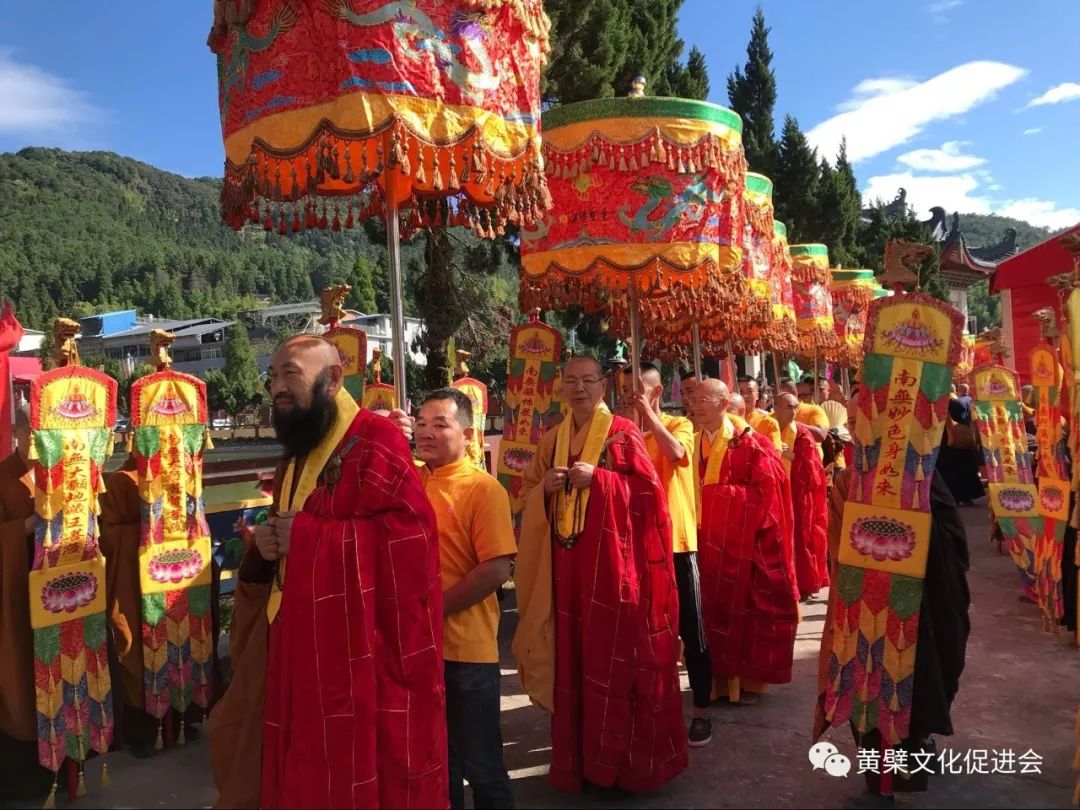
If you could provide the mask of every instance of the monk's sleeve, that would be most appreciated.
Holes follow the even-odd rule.
[[[781,546],[778,550],[796,602],[799,598],[794,558],[794,520],[790,481],[781,459],[774,456],[766,447],[759,449],[759,460],[753,469],[751,481],[757,496],[759,519],[759,537],[763,538],[772,533],[772,525],[777,525]]]
[[[29,613],[28,573],[30,569],[30,548],[23,518],[0,522],[0,652],[0,731],[20,740],[34,740],[36,732],[33,644]]]
[[[671,434],[682,447],[684,451],[684,456],[676,465],[682,467],[687,467],[692,464],[695,441],[693,425],[688,419],[684,420],[680,420],[670,428]]]
[[[553,455],[556,431],[552,430],[544,435],[525,473],[522,497],[523,508],[514,576],[518,623],[511,646],[523,690],[534,704],[549,712],[554,710],[555,647],[551,529],[548,520],[546,499],[542,482]]]

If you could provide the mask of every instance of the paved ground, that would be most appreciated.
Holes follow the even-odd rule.
[[[1043,632],[1035,607],[1018,601],[1018,588],[1012,563],[988,543],[985,508],[964,510],[971,550],[972,634],[960,694],[953,709],[957,736],[937,743],[963,753],[971,749],[1012,749],[1017,755],[1033,748],[1042,758],[1041,775],[964,775],[936,778],[928,795],[898,799],[900,807],[1069,807],[1073,781],[1072,761],[1077,742],[1074,721],[1078,700],[1080,651]],[[808,609],[798,634],[794,680],[753,707],[717,706],[714,710],[714,741],[708,748],[692,751],[690,768],[666,788],[649,796],[568,796],[550,790],[546,777],[549,755],[548,720],[522,694],[504,643],[503,722],[507,763],[520,807],[589,807],[648,808],[677,807],[839,807],[863,786],[854,771],[844,780],[811,769],[807,756],[816,674],[816,659],[825,604],[817,602]],[[208,769],[206,741],[202,740],[142,762],[124,754],[109,755],[112,788],[100,793],[96,763],[87,768],[91,794],[75,806],[144,807],[211,807],[215,796]],[[832,741],[855,762],[850,734],[837,732]],[[516,617],[509,599],[502,627],[507,638]],[[686,710],[691,704],[684,679]]]

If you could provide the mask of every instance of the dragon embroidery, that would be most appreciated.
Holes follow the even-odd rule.
[[[641,178],[631,185],[631,190],[648,198],[631,216],[628,203],[621,206],[617,213],[620,220],[633,232],[643,233],[648,242],[662,241],[670,230],[680,222],[695,223],[701,220],[708,205],[721,203],[724,192],[716,192],[708,188],[704,176],[699,174],[679,195],[674,196],[671,182],[663,177],[653,176]],[[666,201],[671,201],[666,211],[661,210]]]

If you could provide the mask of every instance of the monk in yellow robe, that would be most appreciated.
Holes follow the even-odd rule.
[[[590,357],[575,357],[565,365],[561,389],[572,410],[556,431],[545,433],[524,476],[524,507],[515,578],[520,622],[512,645],[524,689],[534,703],[552,713],[551,785],[561,790],[579,792],[585,783],[634,791],[653,791],[679,774],[689,764],[677,669],[678,602],[667,499],[638,428],[631,420],[612,414],[604,404],[605,378],[601,365]]]
[[[768,413],[759,409],[760,398],[760,391],[757,381],[749,377],[742,377],[739,384],[740,394],[745,403],[745,418],[750,427],[770,441],[779,452],[782,444],[779,425],[774,417]]]

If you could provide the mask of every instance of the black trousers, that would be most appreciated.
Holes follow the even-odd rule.
[[[514,808],[514,797],[503,758],[500,722],[500,671],[498,663],[472,663],[445,661],[444,666],[446,690],[450,803],[452,810],[461,810],[465,807],[464,794],[464,778],[468,779],[473,795],[473,806],[479,810],[490,808]]]
[[[712,677],[711,662],[701,616],[701,600],[700,577],[697,566],[696,552],[674,553],[673,558],[679,602],[679,632],[684,648],[684,659],[693,696],[694,708],[706,709],[711,703]]]

